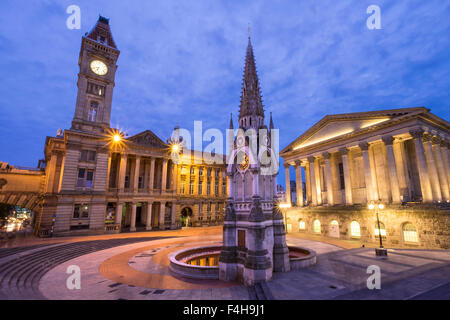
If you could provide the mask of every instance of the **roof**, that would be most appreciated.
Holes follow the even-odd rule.
[[[399,121],[421,116],[440,123],[450,131],[450,125],[447,121],[436,116],[430,113],[430,109],[423,107],[417,107],[415,108],[405,108],[353,113],[338,114],[332,115],[327,115],[320,120],[281,151],[280,154],[285,154],[300,148],[339,138],[343,138],[357,135],[386,126],[391,125]]]
[[[92,40],[97,41],[99,36],[105,37],[107,40],[107,45],[110,47],[117,49],[117,47],[112,36],[112,33],[109,24],[109,19],[105,18],[106,17],[99,16],[99,18],[96,24],[92,30],[88,33],[86,37]]]

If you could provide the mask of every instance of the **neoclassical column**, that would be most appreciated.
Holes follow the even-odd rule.
[[[428,172],[434,201],[442,201],[442,196],[441,187],[438,175],[436,161],[433,153],[431,141],[432,137],[430,134],[425,134],[423,137],[423,144],[425,152],[425,156],[428,167]]]
[[[409,131],[409,132],[413,139],[415,147],[417,163],[421,188],[423,202],[432,202],[433,198],[430,180],[429,177],[428,168],[426,160],[425,155],[422,139],[424,132],[422,129],[417,129]]]
[[[136,208],[137,204],[134,202],[132,202],[131,205],[131,219],[130,228],[130,232],[132,232],[136,231]]]
[[[155,167],[155,160],[156,160],[153,156],[150,161],[149,181],[149,192],[151,192],[153,190],[154,186]]]
[[[136,156],[134,170],[134,174],[133,191],[135,193],[137,193],[139,188],[139,177],[140,169],[141,157],[137,155]]]
[[[171,213],[171,224],[170,229],[172,229],[172,230],[176,228],[176,203],[174,202],[172,202]]]
[[[284,166],[285,170],[285,174],[286,196],[286,202],[289,204],[291,204],[291,197],[290,180],[290,175],[289,171],[290,165],[289,163],[285,163]]]
[[[442,140],[440,146],[441,153],[445,170],[448,184],[450,189],[450,162],[448,150],[449,143],[444,140]]]
[[[302,161],[303,165],[304,163],[305,177],[306,197],[307,206],[308,204],[309,206],[312,202],[312,197],[310,179],[310,175],[311,177],[310,170],[310,166],[308,161],[306,160],[307,161]]]
[[[152,230],[152,205],[153,205],[151,201],[150,201],[148,202],[147,203],[147,207],[146,224],[146,230]]]
[[[117,224],[121,225],[122,219],[123,203],[121,202],[117,202],[116,205],[115,222],[115,224]]]
[[[341,153],[343,168],[344,178],[345,202],[348,206],[353,204],[352,191],[351,176],[350,171],[349,169],[351,164],[350,162],[349,153],[349,149],[345,148],[340,148],[339,151]]]
[[[442,197],[444,201],[450,200],[449,197],[449,188],[447,176],[447,172],[445,167],[442,155],[440,145],[442,140],[435,136],[436,137],[433,137],[431,141],[433,154],[435,158],[436,167],[437,169],[439,182],[440,182]]]
[[[368,148],[369,150],[369,144],[366,142],[364,142],[359,144],[359,146],[362,151],[364,169],[364,173],[366,189],[366,196],[367,202],[373,201],[377,201],[378,200],[373,189],[372,175],[371,171],[369,155]]]
[[[165,158],[163,158],[162,165],[162,178],[161,191],[165,191],[166,189],[167,182],[167,178],[168,160]]]
[[[311,201],[313,206],[317,206],[318,202],[316,183],[315,169],[315,165],[314,162],[315,158],[311,156],[312,157],[308,157],[309,166],[310,180],[311,197]]]
[[[382,140],[384,143],[386,148],[387,164],[389,174],[390,188],[392,200],[392,203],[401,203],[401,197],[397,169],[394,154],[393,147],[393,143],[394,139],[393,136],[382,136]]]
[[[171,163],[173,163],[173,167],[172,184],[172,189],[175,191],[173,191],[176,195],[178,188],[178,164],[174,162]]]
[[[199,167],[194,167],[194,195],[198,195],[199,176]]]
[[[301,207],[304,205],[303,192],[303,184],[301,172],[301,168],[302,168],[300,159],[299,161],[295,161],[295,166],[294,164],[296,175],[296,186],[297,200],[297,204],[300,208]]]
[[[331,156],[329,152],[324,152],[322,155],[325,161],[325,181],[327,188],[327,201],[328,205],[334,205],[333,189],[332,184],[332,176],[330,162],[330,158]]]
[[[113,153],[111,152],[109,152],[108,155],[108,163],[106,179],[106,184],[105,186],[106,190],[109,190],[110,184],[111,166],[112,164],[112,157]]]
[[[160,230],[164,230],[165,228],[165,201],[161,201],[160,203],[159,218],[159,228]]]
[[[119,176],[118,187],[120,191],[120,192],[124,192],[125,180],[126,171],[127,161],[127,155],[125,154],[121,154],[121,156],[119,168]]]

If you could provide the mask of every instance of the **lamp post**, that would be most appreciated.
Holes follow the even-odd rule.
[[[279,205],[280,209],[286,209],[286,210],[282,210],[284,218],[285,231],[286,233],[288,232],[287,228],[287,209],[291,207],[291,204],[289,203],[280,203]]]
[[[375,210],[377,222],[378,231],[380,247],[375,249],[376,255],[377,256],[387,256],[387,251],[384,247],[383,249],[382,238],[379,217],[379,210],[380,210],[384,209],[384,205],[381,203],[376,204],[372,203],[367,207],[371,210]]]

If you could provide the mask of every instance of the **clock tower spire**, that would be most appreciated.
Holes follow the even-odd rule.
[[[115,82],[115,75],[117,68],[117,61],[120,53],[113,39],[109,23],[109,19],[99,16],[97,23],[91,31],[83,36],[80,51],[79,59],[78,90],[75,112],[72,124],[72,129],[75,130],[96,133],[103,133],[105,129],[110,127],[110,120],[112,99]]]

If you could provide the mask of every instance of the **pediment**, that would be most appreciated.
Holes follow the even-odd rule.
[[[328,115],[323,118],[283,150],[282,153],[286,152],[290,150],[295,150],[344,136],[362,131],[366,129],[377,127],[379,125],[387,125],[393,121],[405,117],[426,113],[430,110],[422,107],[417,108],[409,108],[388,110],[367,112],[342,114]]]
[[[131,137],[126,140],[128,140],[142,146],[144,146],[156,148],[166,148],[166,144],[157,136],[152,131],[148,130]]]
[[[386,117],[382,117],[380,118],[371,119],[349,120],[333,120],[325,124],[319,129],[313,133],[309,136],[299,142],[296,147],[303,147],[314,144],[324,141],[342,136],[346,134],[384,122],[388,121],[392,118]]]

